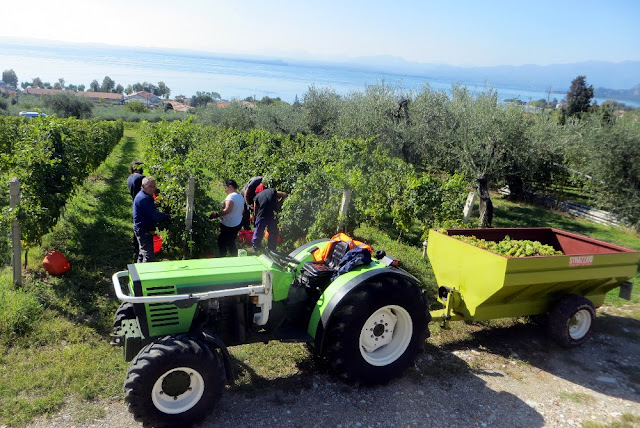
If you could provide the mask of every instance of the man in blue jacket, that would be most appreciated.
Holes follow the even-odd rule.
[[[170,219],[169,215],[159,212],[155,205],[153,197],[157,188],[155,178],[148,176],[142,180],[141,191],[135,196],[133,204],[133,223],[134,233],[138,241],[140,250],[138,262],[148,262],[155,261],[155,255],[153,249],[153,236],[158,222],[166,221]]]

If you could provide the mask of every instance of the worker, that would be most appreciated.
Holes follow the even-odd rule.
[[[251,211],[253,208],[253,201],[256,194],[256,188],[262,183],[263,179],[261,176],[257,176],[251,178],[248,183],[244,186],[240,193],[244,199],[244,205],[242,221],[242,228],[245,230],[251,230],[250,219],[251,215]]]
[[[218,238],[218,246],[221,258],[228,254],[233,257],[237,256],[238,251],[236,244],[238,233],[242,226],[242,222],[243,212],[245,204],[242,196],[237,190],[237,183],[233,180],[229,180],[224,181],[224,186],[227,196],[223,202],[223,208],[222,212],[213,212],[210,216],[211,219],[220,218],[220,232]]]
[[[144,178],[142,165],[144,164],[141,161],[135,160],[130,163],[129,167],[129,171],[130,175],[127,179],[127,186],[129,190],[132,200],[132,202],[139,191],[140,191],[143,178]],[[134,232],[132,242],[134,255],[133,259],[135,263],[138,260],[139,254],[139,246],[137,237]]]
[[[254,219],[255,227],[252,239],[252,248],[255,250],[260,250],[262,239],[266,229],[269,234],[267,247],[272,251],[276,249],[279,234],[278,227],[278,220],[276,214],[280,210],[282,203],[287,196],[286,192],[278,191],[273,188],[266,188],[261,183],[256,189],[256,194],[254,198]]]
[[[153,246],[153,238],[157,223],[170,220],[170,215],[159,212],[155,205],[153,195],[156,194],[157,187],[155,179],[151,176],[147,176],[142,180],[141,187],[141,191],[135,196],[133,204],[133,223],[134,233],[138,241],[140,252],[139,250],[138,263],[155,261],[155,256]]]

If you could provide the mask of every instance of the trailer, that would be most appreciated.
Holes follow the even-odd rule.
[[[595,309],[603,304],[607,292],[619,286],[621,297],[630,299],[632,285],[628,280],[636,275],[640,256],[640,252],[573,233],[551,228],[473,228],[463,229],[429,230],[427,251],[438,285],[437,299],[445,308],[431,311],[432,319],[442,321],[442,328],[448,328],[450,320],[479,321],[511,317],[543,315],[548,317],[549,333],[556,342],[565,347],[572,347],[583,343],[588,337],[595,315]],[[512,239],[538,241],[562,252],[562,255],[519,257],[502,256],[454,238],[455,235],[474,236],[479,239],[498,242],[508,236]]]

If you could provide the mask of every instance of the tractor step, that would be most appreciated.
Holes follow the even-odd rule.
[[[284,342],[311,342],[314,340],[312,336],[309,335],[307,331],[289,325],[285,325],[277,329],[274,335],[277,340]]]

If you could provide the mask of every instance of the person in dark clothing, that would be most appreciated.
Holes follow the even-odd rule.
[[[158,211],[155,205],[153,197],[157,188],[155,178],[148,176],[142,180],[141,191],[135,196],[133,204],[133,223],[134,233],[138,241],[140,250],[138,258],[138,263],[155,261],[155,255],[153,249],[153,238],[157,223],[169,220],[170,216]]]
[[[254,199],[254,214],[255,228],[252,240],[252,248],[256,250],[260,249],[265,230],[268,230],[269,234],[267,247],[271,250],[275,250],[279,233],[278,228],[278,221],[275,213],[280,210],[281,205],[287,194],[272,188],[260,190],[261,185],[256,188],[256,195]]]
[[[256,194],[256,190],[257,186],[261,184],[263,180],[261,176],[257,176],[250,179],[248,183],[243,188],[240,192],[244,199],[245,203],[243,212],[242,223],[242,228],[245,230],[251,230],[250,219],[251,213],[250,211],[253,207],[253,201]]]
[[[127,186],[131,195],[132,201],[133,201],[141,188],[142,181],[144,177],[143,173],[142,162],[135,160],[137,161],[132,161],[129,167],[129,171],[130,175],[127,180]],[[134,232],[132,240],[134,256],[134,262],[138,260],[139,254],[139,246],[137,237]]]
[[[129,169],[130,175],[127,180],[127,184],[132,200],[133,200],[141,188],[142,181],[144,177],[143,173],[142,162],[138,161],[134,161],[130,163]]]

